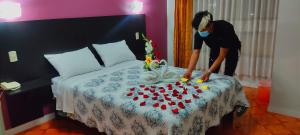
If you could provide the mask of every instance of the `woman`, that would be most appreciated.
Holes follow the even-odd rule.
[[[225,75],[233,76],[238,62],[238,57],[241,46],[241,43],[234,30],[233,25],[228,22],[221,20],[213,21],[213,15],[207,11],[201,11],[196,14],[193,19],[192,24],[193,28],[197,31],[194,36],[194,50],[190,60],[188,68],[184,75],[185,78],[190,79],[192,75],[192,71],[193,71],[197,63],[200,53],[201,48],[204,40],[205,44],[210,47],[209,69],[205,71],[201,78],[204,82],[208,80],[211,73],[219,73],[220,66],[224,59],[226,59],[225,66]]]

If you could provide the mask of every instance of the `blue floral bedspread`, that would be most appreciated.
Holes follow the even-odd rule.
[[[108,73],[100,74],[79,83],[73,88],[74,108],[74,114],[68,114],[71,118],[86,124],[87,126],[97,128],[100,132],[104,132],[110,135],[200,135],[204,135],[206,130],[212,126],[218,125],[222,117],[233,110],[233,108],[240,102],[237,97],[238,93],[243,92],[241,84],[234,78],[227,76],[212,74],[210,81],[200,84],[193,80],[186,84],[175,82],[170,84],[160,83],[152,85],[143,85],[141,76],[145,72],[142,65],[132,65],[119,70]],[[169,67],[170,70],[182,75],[185,69]],[[201,72],[194,71],[193,76],[200,76]],[[201,89],[203,85],[208,85],[208,90]]]

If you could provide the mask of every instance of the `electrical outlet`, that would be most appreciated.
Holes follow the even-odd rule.
[[[9,61],[12,62],[17,62],[18,60],[17,54],[16,51],[9,51],[8,53],[9,57]]]

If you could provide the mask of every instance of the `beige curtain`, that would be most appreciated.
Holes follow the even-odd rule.
[[[225,20],[233,24],[236,32],[238,36],[242,42],[242,50],[239,62],[236,72],[240,79],[249,79],[254,80],[265,79],[269,79],[271,78],[273,59],[273,54],[274,50],[276,29],[278,4],[278,0],[194,0],[194,4],[193,8],[194,14],[199,11],[207,10],[213,14],[214,20]],[[209,50],[206,46],[202,50],[202,54],[197,66],[197,68],[202,69],[208,69],[208,64]]]

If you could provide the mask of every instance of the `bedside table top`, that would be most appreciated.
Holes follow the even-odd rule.
[[[7,95],[12,95],[21,94],[25,92],[30,91],[30,90],[42,87],[50,86],[51,85],[51,81],[48,79],[36,79],[38,80],[34,80],[21,83],[21,88],[17,89],[18,90],[13,90],[5,91]]]

